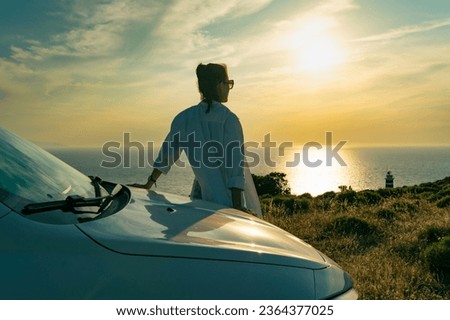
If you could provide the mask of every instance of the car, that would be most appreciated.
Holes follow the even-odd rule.
[[[152,299],[235,299],[239,300],[272,299],[357,299],[358,294],[348,273],[332,260],[308,244],[285,231],[253,215],[217,204],[178,195],[135,188],[85,175],[34,144],[5,129],[0,129],[0,251],[1,258],[0,299],[120,299],[133,300]]]

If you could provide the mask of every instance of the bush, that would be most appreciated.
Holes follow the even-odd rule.
[[[303,193],[303,194],[299,196],[299,198],[303,198],[311,200],[313,199],[313,196],[309,193]]]
[[[418,239],[426,242],[426,244],[431,244],[439,241],[443,238],[447,236],[450,236],[450,227],[444,227],[430,226],[418,234]]]
[[[300,212],[305,212],[309,211],[310,207],[310,202],[311,201],[306,198],[299,197],[293,196],[275,196],[272,200],[272,204],[279,207],[283,207],[288,214],[292,214]]]
[[[435,193],[431,192],[425,192],[420,195],[421,200],[422,199],[424,199],[430,201],[436,201],[434,200],[433,200],[435,196]]]
[[[335,241],[342,243],[347,243],[344,238],[349,239],[352,244],[347,248],[341,248],[352,254],[361,254],[383,241],[382,233],[376,226],[362,219],[355,217],[343,216],[333,219],[324,229],[323,238],[334,238],[345,237]]]
[[[381,219],[388,220],[392,220],[395,218],[396,214],[393,210],[387,209],[381,209],[376,212],[376,216]]]
[[[362,219],[354,217],[343,216],[344,217],[335,218],[327,228],[328,231],[332,231],[341,235],[353,235],[363,237],[377,233],[377,228],[373,225]]]
[[[288,185],[288,181],[286,179],[286,174],[278,172],[272,172],[264,176],[260,176],[252,174],[257,193],[259,196],[266,195],[276,196],[279,195],[290,195],[290,189]]]
[[[329,191],[324,193],[323,194],[316,197],[317,200],[320,201],[330,202],[336,198],[336,193],[333,191]]]
[[[429,195],[429,200],[434,201],[440,200],[446,197],[450,196],[450,187],[446,187],[445,189],[438,191],[440,192],[434,193],[430,196]]]
[[[426,183],[428,184],[424,184],[413,186],[408,187],[408,192],[416,194],[419,194],[432,192],[436,193],[438,191],[437,186],[431,183]]]
[[[331,207],[332,203],[336,196],[336,193],[332,191],[328,191],[330,192],[325,192],[325,193],[316,197],[316,202],[321,210],[329,210]]]
[[[296,199],[296,205],[297,211],[302,212],[307,212],[310,210],[311,206],[311,201],[307,198],[298,198],[300,199]]]
[[[342,192],[337,194],[336,199],[339,202],[345,205],[350,205],[355,203],[357,198],[357,192],[350,190],[352,191],[348,191]]]
[[[378,189],[377,192],[382,198],[388,198],[401,196],[403,194],[403,190],[400,188],[380,188],[382,189]]]
[[[450,236],[446,236],[439,241],[428,246],[424,251],[422,256],[426,262],[432,270],[446,273],[450,273]]]
[[[443,198],[436,203],[436,206],[440,208],[445,208],[450,206],[450,196],[447,196]]]
[[[383,201],[383,197],[374,191],[370,190],[365,190],[360,192],[359,192],[357,196],[357,200],[363,204],[372,205],[376,205]]]
[[[411,213],[417,212],[419,210],[418,209],[417,205],[410,202],[406,200],[398,200],[400,201],[396,201],[391,204],[392,209],[396,212]]]
[[[281,196],[277,195],[279,196],[274,196],[272,199],[272,204],[276,206],[282,206],[286,200],[288,198],[284,196]]]
[[[292,197],[284,197],[286,198],[282,198],[281,204],[285,209],[288,214],[292,214],[294,213],[296,208],[295,199]]]

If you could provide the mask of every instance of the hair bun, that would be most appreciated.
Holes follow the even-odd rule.
[[[217,86],[220,82],[228,79],[227,70],[226,65],[211,63],[206,65],[201,63],[196,67],[196,72],[198,80],[198,84],[199,90],[202,95],[203,99],[208,103],[208,108],[206,112],[210,112],[209,111],[212,105],[212,100],[220,101],[220,97],[218,91]]]
[[[196,76],[197,74],[198,79],[206,78],[207,77],[208,69],[207,65],[200,63],[197,67],[196,72]]]

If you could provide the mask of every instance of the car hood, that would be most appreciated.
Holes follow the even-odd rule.
[[[281,229],[253,216],[240,211],[197,199],[192,202],[189,198],[160,192],[153,192],[148,193],[144,190],[132,188],[132,196],[128,205],[118,213],[102,219],[95,220],[77,225],[80,230],[99,244],[118,253],[134,255],[163,256],[182,258],[209,259],[282,265],[313,269],[322,269],[329,265],[324,256],[311,246]]]

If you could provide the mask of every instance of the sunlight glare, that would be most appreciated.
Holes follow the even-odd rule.
[[[325,37],[323,37],[318,39],[314,40],[299,50],[301,50],[299,58],[300,68],[307,71],[318,72],[326,71],[337,65],[341,64],[344,60],[343,50],[332,40]]]
[[[289,177],[291,192],[298,195],[307,192],[314,196],[322,194],[329,191],[339,191],[339,186],[344,185],[349,185],[348,166],[342,166],[334,161],[331,166],[326,165],[326,150],[322,149],[318,150],[310,148],[308,156],[310,162],[322,161],[320,166],[314,167],[310,167],[303,163],[296,167],[290,168]],[[340,150],[340,154],[346,162],[350,160],[348,154],[345,150]],[[304,185],[306,181],[308,185]],[[300,150],[295,152],[301,152]]]
[[[342,64],[346,61],[346,51],[343,45],[341,37],[336,32],[336,23],[332,18],[317,16],[305,20],[293,22],[285,33],[280,43],[285,48],[291,53],[294,60],[294,69],[299,72],[308,71],[306,72],[320,73],[330,71],[335,67]]]

